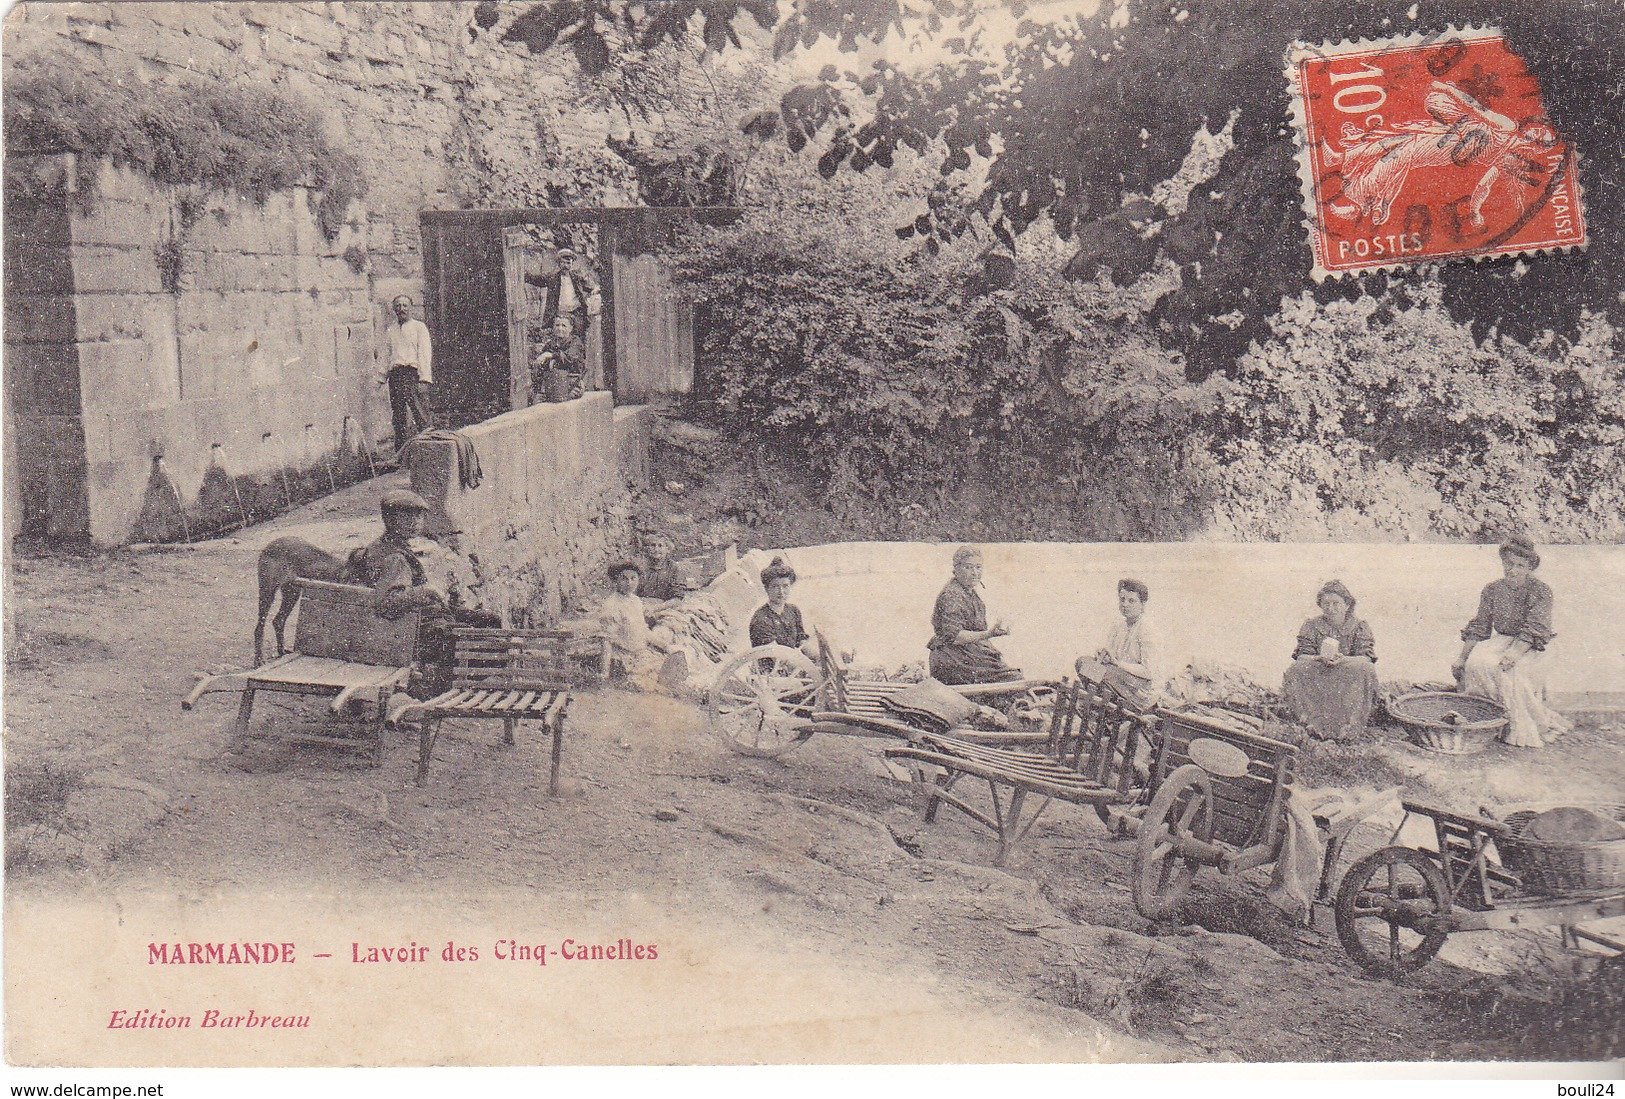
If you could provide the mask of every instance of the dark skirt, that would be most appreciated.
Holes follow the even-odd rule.
[[[1366,658],[1348,658],[1332,667],[1311,656],[1295,660],[1285,674],[1283,688],[1286,701],[1296,719],[1321,739],[1344,739],[1367,728],[1375,701],[1378,683],[1374,664]]]
[[[965,644],[942,645],[931,650],[929,664],[931,676],[943,684],[956,685],[1015,681],[1023,678],[1020,670],[1007,666],[998,650],[985,642],[978,641]]]

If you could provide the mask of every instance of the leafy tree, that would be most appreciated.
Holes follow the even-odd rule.
[[[923,69],[897,50],[860,72],[828,65],[815,82],[788,90],[777,114],[757,113],[743,123],[758,134],[780,133],[794,151],[811,144],[823,174],[890,166],[901,146],[921,152],[939,140],[944,185],[928,194],[929,211],[896,228],[902,237],[921,235],[929,250],[984,229],[1006,247],[1042,217],[1079,246],[1065,269],[1086,280],[1102,265],[1125,284],[1167,259],[1183,274],[1153,315],[1165,342],[1183,352],[1193,376],[1232,367],[1255,339],[1268,338],[1279,303],[1308,291],[1320,302],[1382,294],[1388,280],[1380,274],[1312,287],[1281,65],[1288,43],[1441,31],[1485,18],[1473,0],[1418,0],[1411,19],[1379,0],[1253,0],[1243,3],[1124,0],[1087,17],[1021,23],[1013,40],[997,46],[986,41],[976,0],[798,0],[782,13],[768,0],[699,0],[631,6],[605,0],[563,0],[532,5],[504,33],[534,49],[571,48],[589,73],[614,65],[605,34],[619,22],[650,42],[696,34],[715,51],[739,45],[736,21],[748,18],[773,31],[776,57],[830,38],[844,51],[921,34],[940,47],[940,59]],[[1625,17],[1596,0],[1554,0],[1497,10],[1497,22],[1538,79],[1550,120],[1578,149],[1592,243],[1587,251],[1508,262],[1446,264],[1441,275],[1445,306],[1482,341],[1492,330],[1529,341],[1549,330],[1572,342],[1588,309],[1625,326],[1620,289],[1625,263]],[[1228,124],[1233,147],[1181,211],[1140,200],[1177,171],[1198,129]],[[969,206],[950,203],[948,179],[957,175],[982,180]]]

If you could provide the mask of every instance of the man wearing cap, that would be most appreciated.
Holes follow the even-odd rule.
[[[391,303],[397,323],[388,330],[388,364],[385,377],[389,387],[394,442],[398,451],[412,437],[411,424],[415,422],[417,432],[428,430],[432,424],[423,404],[421,386],[433,383],[431,337],[425,323],[411,316],[412,298],[400,294]]]
[[[396,489],[385,492],[380,502],[384,531],[382,536],[352,554],[349,566],[358,583],[386,593],[388,597],[379,609],[387,615],[398,615],[414,607],[422,607],[438,601],[433,591],[427,587],[426,573],[410,545],[411,538],[421,535],[429,505],[420,495],[405,489]]]
[[[385,529],[381,537],[350,555],[349,566],[355,581],[385,594],[377,609],[384,617],[397,617],[414,608],[424,611],[418,642],[418,654],[423,673],[422,680],[413,693],[429,692],[427,698],[449,686],[454,655],[453,626],[499,627],[501,619],[487,612],[447,604],[444,596],[429,585],[427,575],[409,541],[420,534],[430,505],[419,495],[406,489],[396,489],[385,493],[379,502]]]
[[[547,297],[542,319],[542,330],[550,332],[554,318],[562,314],[571,318],[575,334],[581,337],[586,331],[588,317],[600,311],[600,287],[597,279],[590,270],[581,264],[574,250],[567,247],[557,251],[558,267],[545,284]]]

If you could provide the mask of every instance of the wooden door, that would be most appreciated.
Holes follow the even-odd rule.
[[[693,383],[694,359],[691,305],[681,296],[669,272],[655,255],[646,253],[628,255],[616,251],[612,259],[615,336],[615,394],[620,401],[631,403],[690,392]]]

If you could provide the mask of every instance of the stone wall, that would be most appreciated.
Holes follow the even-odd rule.
[[[40,51],[94,51],[106,63],[129,67],[139,79],[246,81],[290,88],[326,110],[330,135],[361,160],[368,185],[368,251],[373,275],[380,278],[421,279],[418,215],[422,210],[494,206],[617,205],[636,201],[635,174],[605,147],[605,136],[631,125],[612,104],[583,97],[573,56],[565,49],[538,56],[500,36],[524,5],[498,5],[496,25],[482,28],[471,2],[397,3],[159,3],[20,4],[6,16],[5,44],[8,63]]]
[[[6,386],[17,416],[25,508],[45,508],[45,532],[58,537],[87,534],[99,544],[176,538],[274,512],[336,476],[361,439],[388,433],[387,396],[378,384],[374,352],[384,320],[355,257],[365,245],[366,220],[357,210],[335,239],[326,239],[317,222],[314,196],[299,187],[270,195],[263,204],[217,193],[202,199],[156,185],[143,175],[102,164],[93,174],[63,169],[61,191],[33,190],[24,255],[6,265],[6,345],[16,373]],[[7,174],[43,169],[12,157]]]
[[[462,486],[455,443],[420,440],[408,450],[412,487],[433,506],[428,532],[460,531],[458,553],[476,557],[485,579],[482,603],[515,624],[551,622],[577,606],[610,556],[628,551],[633,541],[627,474],[621,469],[616,444],[615,412],[610,394],[598,391],[576,400],[513,411],[461,430],[476,451],[483,476],[476,488]]]
[[[524,5],[497,5],[494,25],[481,27],[474,3],[20,3],[5,16],[5,65],[45,54],[63,66],[84,55],[142,81],[245,81],[291,88],[325,111],[329,137],[359,158],[369,192],[336,243],[323,240],[299,188],[273,196],[263,205],[211,193],[202,215],[126,172],[101,169],[87,203],[7,204],[7,401],[14,414],[18,455],[7,480],[18,484],[23,525],[55,537],[91,536],[98,542],[185,536],[189,522],[209,529],[257,510],[256,496],[295,498],[334,472],[324,455],[339,445],[388,438],[387,396],[366,376],[383,340],[389,298],[403,292],[423,301],[420,212],[481,206],[615,205],[636,201],[636,173],[605,147],[606,135],[629,136],[635,121],[645,142],[668,121],[655,116],[631,120],[607,99],[584,94],[570,50],[537,55],[500,37]]]

